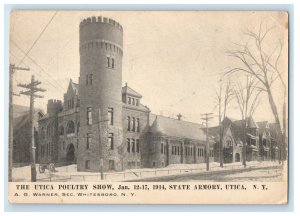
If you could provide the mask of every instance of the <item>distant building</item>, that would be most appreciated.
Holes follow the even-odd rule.
[[[29,107],[18,105],[14,105],[13,108],[13,117],[14,115],[13,124],[13,160],[14,166],[17,166],[26,165],[30,163],[31,153],[31,132],[30,125],[31,127],[30,116]],[[37,109],[36,109],[34,113],[34,123],[33,121],[35,132],[35,141],[37,147],[38,145],[38,121],[44,114],[41,110]]]

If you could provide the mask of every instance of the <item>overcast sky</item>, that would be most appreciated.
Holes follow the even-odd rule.
[[[120,23],[124,30],[123,81],[138,92],[143,95],[142,103],[150,108],[153,113],[173,117],[180,113],[186,121],[201,122],[201,113],[210,112],[218,113],[215,107],[215,94],[221,74],[236,64],[235,60],[227,56],[225,51],[233,47],[235,43],[247,43],[248,39],[244,34],[246,29],[257,31],[261,22],[265,26],[274,26],[271,36],[266,39],[266,44],[273,45],[282,37],[284,41],[284,50],[283,56],[279,63],[282,70],[287,73],[287,36],[286,21],[282,13],[224,12],[137,12],[101,11],[69,12],[59,11],[29,53],[22,66],[30,67],[30,72],[19,71],[15,74],[14,85],[14,92],[22,90],[16,84],[29,82],[33,73],[42,83],[41,87],[48,89],[44,94],[44,99],[36,99],[36,106],[46,110],[47,99],[63,99],[63,95],[66,91],[70,79],[78,83],[79,71],[79,24],[82,19],[89,16],[106,16],[112,18]],[[11,25],[10,62],[18,65],[24,54],[20,49],[27,52],[55,12],[51,11],[38,12],[28,11],[18,11],[11,14]],[[268,120],[274,121],[266,95],[262,95],[261,102],[254,115],[256,121]],[[273,92],[280,114],[282,111],[282,88],[279,82],[274,85]],[[233,100],[228,111],[228,116],[237,119],[241,118],[237,104]],[[29,98],[22,96],[13,98],[16,104],[29,105]]]

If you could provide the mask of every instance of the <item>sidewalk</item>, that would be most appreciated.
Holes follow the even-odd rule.
[[[147,178],[177,175],[184,175],[194,173],[203,173],[207,172],[205,162],[200,164],[173,164],[163,168],[152,169],[154,168],[134,169],[126,170],[122,172],[108,172],[104,173],[104,181],[120,181],[139,180]],[[43,181],[50,182],[48,181],[62,182],[66,181],[71,182],[95,182],[102,181],[101,177],[99,172],[77,172],[77,165],[72,165],[60,167],[57,167],[55,173],[50,174],[48,170],[43,173],[42,174],[38,172],[38,164],[37,167],[37,181]],[[23,167],[13,168],[13,180],[18,182],[25,181],[23,182],[30,181],[30,166]],[[243,168],[241,162],[226,164],[225,163],[223,168],[219,167],[219,163],[214,162],[210,164],[210,171],[227,170],[234,170]],[[247,167],[257,167],[266,167],[279,166],[278,162],[264,161],[265,162],[252,161],[247,163]]]

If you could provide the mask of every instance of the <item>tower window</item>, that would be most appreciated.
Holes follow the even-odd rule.
[[[87,110],[87,124],[90,125],[92,124],[92,107],[88,107]]]
[[[132,149],[133,154],[135,151],[135,139],[132,139],[132,147],[131,145]]]
[[[161,143],[161,154],[165,153],[164,152],[164,145],[165,144]]]
[[[89,77],[89,84],[92,85],[93,83],[93,74],[90,74]]]
[[[87,133],[87,138],[86,149],[90,149],[90,144],[91,146],[92,140],[91,133]]]
[[[130,138],[127,138],[127,152],[130,152]]]
[[[113,125],[113,108],[108,108],[108,121],[109,125]]]
[[[111,68],[113,68],[114,70],[115,64],[114,58],[111,58]]]
[[[115,149],[114,148],[114,142],[113,133],[109,133],[108,139],[108,143],[110,147],[111,150]]]
[[[107,66],[109,69],[110,65],[110,57],[107,57]]]
[[[140,151],[140,146],[139,139],[137,139],[136,142],[136,152],[139,153]]]
[[[85,163],[85,169],[90,169],[90,160],[86,160]]]

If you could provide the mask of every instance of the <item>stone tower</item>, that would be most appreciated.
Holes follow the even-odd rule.
[[[80,71],[79,86],[80,108],[80,122],[78,156],[78,171],[99,171],[102,165],[104,171],[113,170],[122,170],[122,109],[121,93],[122,89],[122,72],[123,40],[123,30],[121,25],[114,20],[102,17],[91,17],[83,20],[80,24]]]

